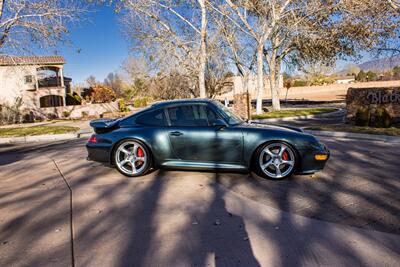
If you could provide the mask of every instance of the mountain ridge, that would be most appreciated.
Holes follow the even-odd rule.
[[[364,71],[371,71],[382,72],[391,70],[395,67],[399,65],[400,65],[400,55],[399,55],[391,57],[375,59],[367,61],[358,65],[359,68]]]

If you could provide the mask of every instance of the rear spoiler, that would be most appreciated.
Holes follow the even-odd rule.
[[[96,119],[98,120],[93,120],[90,122],[90,126],[93,128],[96,133],[105,133],[113,130],[117,128],[120,120],[118,119]]]

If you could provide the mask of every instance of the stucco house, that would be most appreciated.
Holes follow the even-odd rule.
[[[14,56],[0,55],[0,103],[7,103],[12,104],[16,98],[22,98],[22,108],[28,110],[36,110],[39,108],[43,108],[65,106],[65,100],[66,94],[70,92],[70,87],[71,79],[64,77],[63,68],[66,63],[65,59],[61,56]]]

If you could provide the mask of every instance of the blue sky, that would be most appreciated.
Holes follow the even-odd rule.
[[[112,8],[107,6],[100,6],[95,11],[88,13],[89,21],[84,22],[78,26],[71,26],[69,39],[70,38],[73,45],[63,45],[57,49],[59,54],[65,57],[67,63],[64,70],[65,76],[72,78],[74,83],[80,83],[85,81],[88,76],[93,75],[100,81],[104,80],[108,73],[118,70],[124,60],[128,57],[129,51],[129,45],[127,41],[123,36],[121,32],[118,19],[118,15],[114,13]]]
[[[115,14],[112,7],[105,5],[101,5],[87,14],[88,20],[78,25],[71,25],[69,38],[73,44],[62,45],[57,48],[57,53],[65,57],[67,63],[65,66],[64,75],[68,77],[72,78],[74,84],[81,83],[85,81],[90,75],[94,75],[99,81],[103,81],[108,74],[119,70],[123,62],[129,55],[129,43],[123,36],[119,22],[119,15]],[[349,62],[342,60],[337,62],[336,67],[337,71]],[[366,54],[360,62],[369,58]],[[48,52],[50,55],[52,52]]]

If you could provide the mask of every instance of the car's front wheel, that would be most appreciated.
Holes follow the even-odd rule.
[[[133,140],[125,140],[118,144],[115,150],[114,155],[114,162],[118,171],[127,176],[134,177],[142,175],[146,173],[150,169],[151,161],[150,157],[150,153],[146,146],[140,142],[132,139]]]
[[[258,171],[262,176],[265,176],[271,179],[282,179],[290,176],[293,172],[295,167],[296,161],[296,155],[294,150],[288,144],[281,142],[274,142],[263,145],[258,151],[256,164]]]

